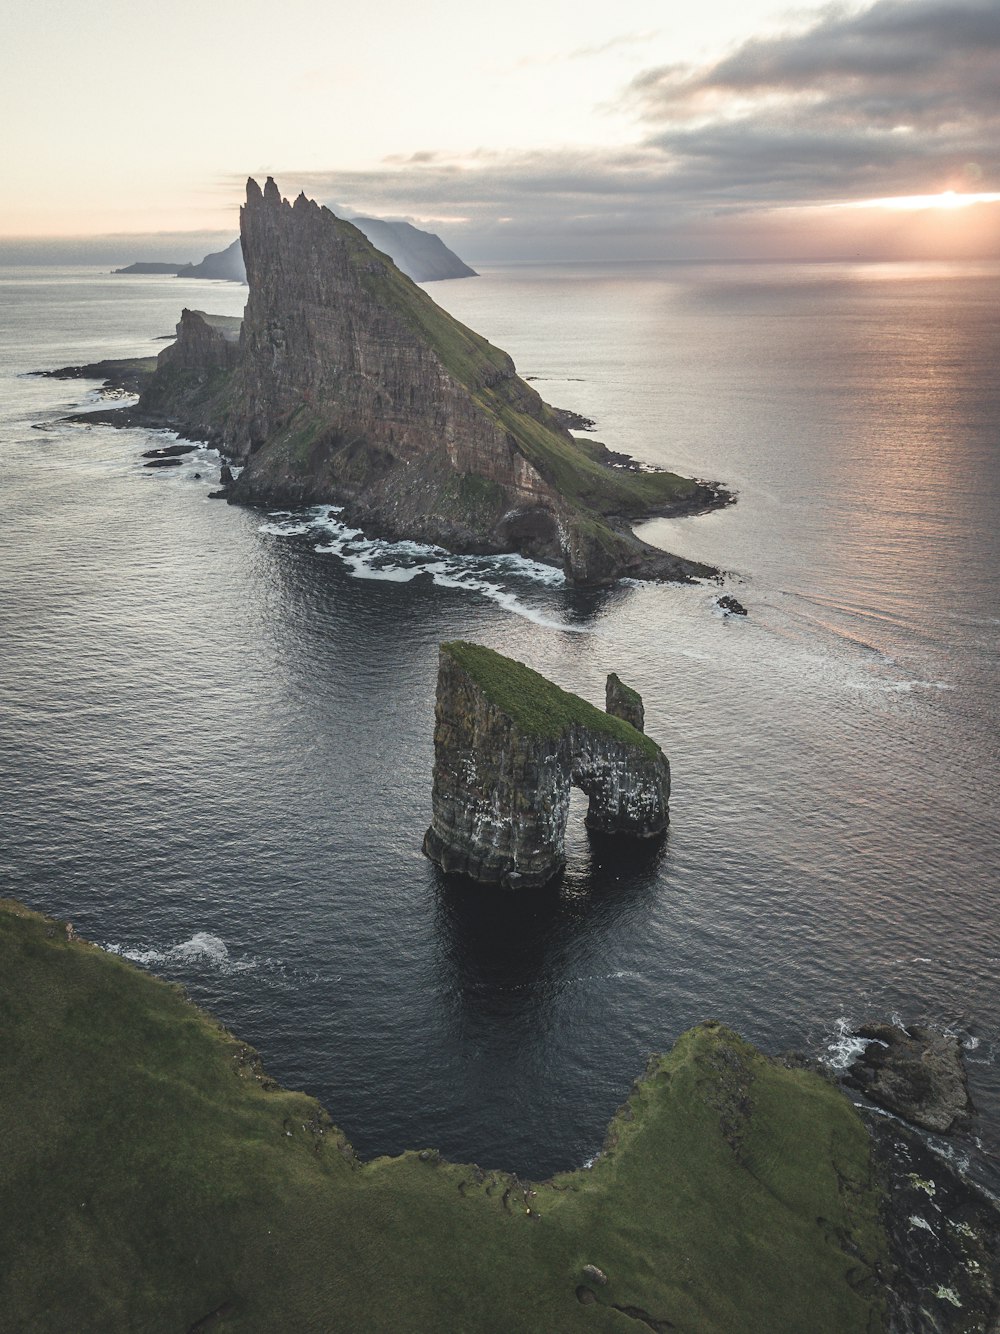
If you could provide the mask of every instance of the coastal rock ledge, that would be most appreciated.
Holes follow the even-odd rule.
[[[458,641],[441,645],[436,707],[433,819],[424,840],[424,852],[444,870],[508,888],[542,886],[563,869],[571,787],[577,786],[590,797],[586,825],[597,832],[646,839],[664,834],[669,820],[670,766],[661,749],[632,723],[642,723],[642,698],[613,676],[609,677],[607,714],[520,663],[479,645]]]

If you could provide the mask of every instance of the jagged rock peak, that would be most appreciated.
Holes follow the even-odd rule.
[[[424,840],[424,852],[445,870],[509,888],[543,885],[559,873],[565,862],[565,839],[571,789],[574,785],[590,796],[587,826],[600,833],[651,839],[664,833],[669,820],[670,765],[658,746],[628,723],[563,690],[526,666],[480,645],[459,641],[441,645],[436,704],[433,818]]]
[[[644,732],[644,707],[641,695],[636,691],[622,682],[615,672],[607,676],[606,687],[606,712],[627,722],[639,732]]]
[[[280,206],[282,202],[282,198],[279,190],[273,177],[267,176],[263,194],[264,201],[274,206]]]
[[[256,180],[252,177],[248,177],[246,187],[247,203],[250,204],[260,201],[263,197],[261,190]]]

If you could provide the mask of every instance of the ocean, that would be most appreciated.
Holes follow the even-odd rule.
[[[593,418],[607,446],[734,489],[737,504],[704,516],[643,525],[647,539],[726,570],[724,586],[749,608],[746,620],[720,614],[715,584],[570,590],[558,571],[516,558],[463,558],[409,544],[385,545],[345,529],[334,512],[262,513],[211,501],[219,456],[202,448],[174,469],[146,470],[140,455],[165,435],[60,422],[69,410],[106,404],[93,382],[31,378],[31,370],[156,352],[184,306],[237,315],[245,288],[169,277],[114,277],[93,268],[0,268],[0,636],[0,893],[72,921],[79,933],[177,982],[258,1050],[275,1079],[318,1096],[364,1157],[433,1145],[449,1157],[538,1178],[594,1158],[608,1120],[647,1061],[698,1019],[720,1018],[772,1053],[793,1047],[843,1064],[854,1024],[871,1017],[938,1024],[962,1037],[978,1117],[971,1134],[934,1143],[994,1190],[1000,1188],[1000,860],[996,835],[1000,736],[1000,266],[989,264],[642,264],[505,267],[428,288],[442,306],[507,350],[548,401]],[[590,840],[574,801],[566,875],[549,889],[508,895],[445,879],[419,850],[429,820],[437,644],[469,637],[520,659],[598,704],[610,670],[644,694],[648,732],[664,746],[674,768],[670,832],[663,846],[637,856]]]

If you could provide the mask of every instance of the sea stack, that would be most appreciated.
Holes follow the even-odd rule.
[[[432,823],[425,836],[424,851],[446,871],[464,874],[481,882],[511,888],[545,885],[563,868],[571,787],[577,786],[589,796],[587,826],[602,833],[646,839],[662,835],[667,826],[671,768],[661,749],[629,722],[563,690],[523,664],[480,645],[459,641],[441,645],[437,688]]]

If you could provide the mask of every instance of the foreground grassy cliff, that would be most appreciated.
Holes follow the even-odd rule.
[[[352,1331],[648,1331],[870,1334],[885,1327],[877,1276],[884,1249],[867,1134],[850,1103],[834,1088],[809,1072],[781,1069],[719,1025],[702,1025],[683,1036],[669,1055],[654,1059],[610,1128],[605,1152],[592,1167],[534,1186],[504,1174],[445,1162],[429,1151],[361,1164],[313,1099],[274,1087],[251,1052],[171,987],[69,935],[65,927],[7,901],[0,905],[0,1188],[0,1308],[5,1328],[21,1331],[347,1330]]]

